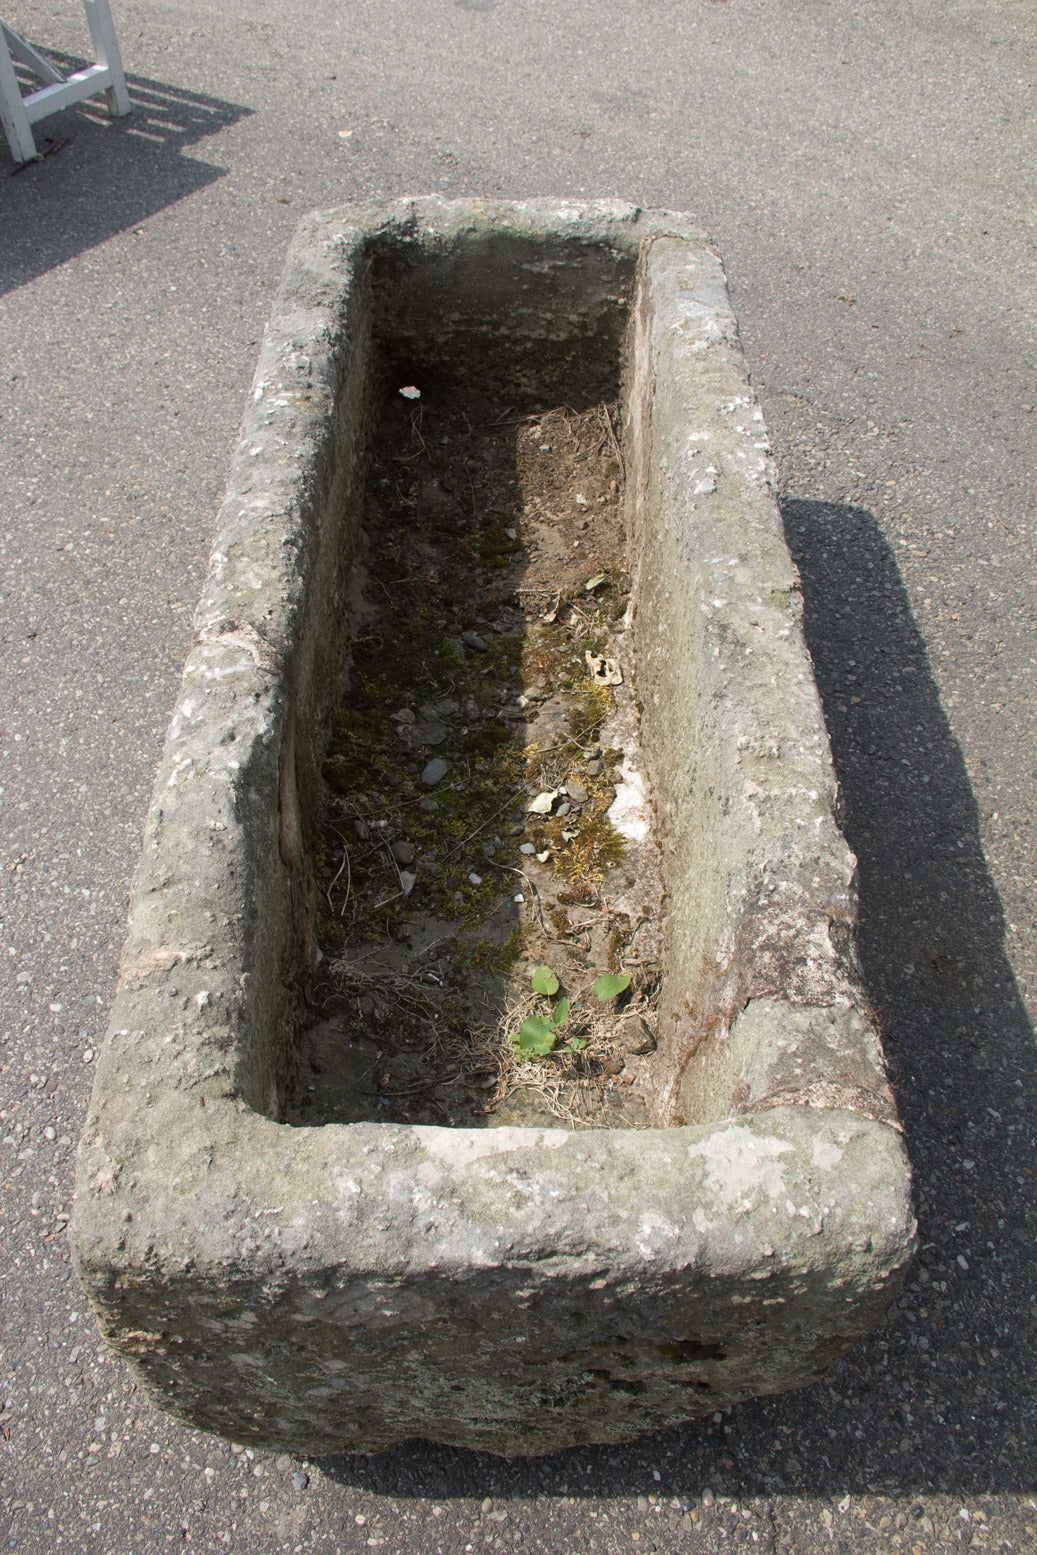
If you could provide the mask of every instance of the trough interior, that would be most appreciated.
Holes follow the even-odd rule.
[[[355,586],[366,478],[376,418],[401,385],[422,384],[426,393],[504,386],[518,413],[561,404],[575,410],[620,393],[629,569],[634,576],[635,636],[640,647],[659,629],[678,638],[666,647],[681,663],[679,695],[641,696],[642,738],[656,795],[665,788],[663,862],[687,874],[664,914],[659,1035],[646,1121],[654,1126],[705,1120],[726,1110],[723,1097],[699,1097],[694,1118],[676,1110],[678,1085],[672,1066],[684,1056],[666,1041],[668,1011],[686,1008],[698,997],[709,962],[711,841],[701,824],[689,852],[708,760],[709,735],[697,713],[700,700],[688,672],[696,657],[688,636],[698,628],[693,601],[674,604],[667,589],[667,620],[657,623],[650,614],[660,596],[637,582],[647,545],[653,565],[671,567],[673,559],[660,554],[644,479],[650,430],[651,373],[639,357],[637,252],[588,242],[530,240],[484,232],[451,239],[438,252],[426,235],[420,244],[399,233],[374,237],[349,303],[334,446],[329,448],[322,554],[313,566],[282,785],[282,822],[295,809],[294,844],[303,861],[292,877],[297,968],[284,981],[296,989],[295,1006],[256,1049],[245,1094],[257,1109],[283,1119],[296,1077],[301,1029],[313,1016],[304,1006],[316,958],[315,922],[321,901],[315,854],[320,845],[320,776],[332,710],[348,682],[348,645],[359,608]],[[344,1110],[340,1120],[378,1115]],[[689,750],[691,732],[701,747]]]

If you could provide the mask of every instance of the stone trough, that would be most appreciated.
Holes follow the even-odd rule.
[[[914,1248],[908,1162],[854,956],[854,861],[836,824],[837,792],[819,701],[801,631],[799,582],[782,537],[761,415],[749,386],[718,256],[684,217],[608,203],[448,203],[432,198],[316,214],[297,235],[260,358],[146,829],[117,996],[80,1153],[74,1225],[75,1262],[105,1334],[159,1404],[187,1423],[252,1444],[310,1454],[377,1450],[412,1437],[515,1455],[630,1438],[745,1398],[808,1383],[878,1324]],[[620,367],[638,691],[665,877],[666,905],[654,1126],[646,1129],[440,1128],[369,1122],[293,1128],[282,1121],[315,950],[315,845],[323,739],[340,674],[372,406],[387,364],[423,363],[460,371],[491,357],[520,379],[580,393]]]

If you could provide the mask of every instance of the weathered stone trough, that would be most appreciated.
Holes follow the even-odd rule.
[[[854,958],[853,860],[835,822],[836,787],[816,688],[801,634],[799,582],[781,535],[762,420],[747,379],[718,256],[683,217],[613,205],[447,203],[424,199],[315,215],[296,238],[260,360],[149,817],[115,1007],[81,1150],[74,1227],[76,1265],[110,1343],[128,1359],[154,1399],[184,1421],[247,1442],[313,1454],[378,1449],[414,1436],[516,1455],[629,1438],[741,1399],[807,1383],[878,1323],[914,1247],[907,1159]],[[385,361],[463,364],[493,355],[517,375],[585,388],[623,355],[624,437],[643,743],[651,766],[667,894],[656,1126],[646,1130],[452,1129],[369,1123],[293,1129],[281,1121],[314,948],[314,838],[322,739],[339,666],[374,384]]]

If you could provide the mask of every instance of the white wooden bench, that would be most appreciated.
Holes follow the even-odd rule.
[[[14,160],[21,164],[39,158],[31,126],[47,116],[91,96],[104,92],[111,116],[127,115],[131,109],[108,0],[83,0],[97,62],[66,77],[0,17],[0,117]],[[23,97],[14,68],[16,59],[44,84]]]

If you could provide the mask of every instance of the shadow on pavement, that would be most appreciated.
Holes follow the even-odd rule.
[[[962,755],[944,713],[896,562],[872,514],[860,509],[792,500],[783,509],[787,538],[803,579],[804,619],[845,806],[844,831],[859,859],[860,951],[867,986],[878,1014],[914,1169],[922,1248],[899,1303],[880,1332],[808,1391],[757,1401],[625,1447],[578,1449],[546,1459],[510,1463],[481,1454],[414,1443],[370,1458],[321,1460],[331,1478],[394,1496],[698,1495],[704,1487],[739,1496],[1031,1492],[1037,1480],[1037,1357],[1032,1306],[1037,1102],[1033,1034],[1005,953],[1003,912],[982,853],[978,814]]]
[[[184,155],[186,149],[236,123],[254,110],[140,76],[126,76],[134,111],[123,119],[109,119],[102,98],[91,99],[35,125],[35,144],[45,160],[18,167],[11,159],[5,141],[0,140],[0,178],[4,183],[0,205],[0,296],[123,230],[141,223],[160,209],[215,182],[226,170]],[[83,67],[83,61],[50,51],[50,56],[64,74]]]

